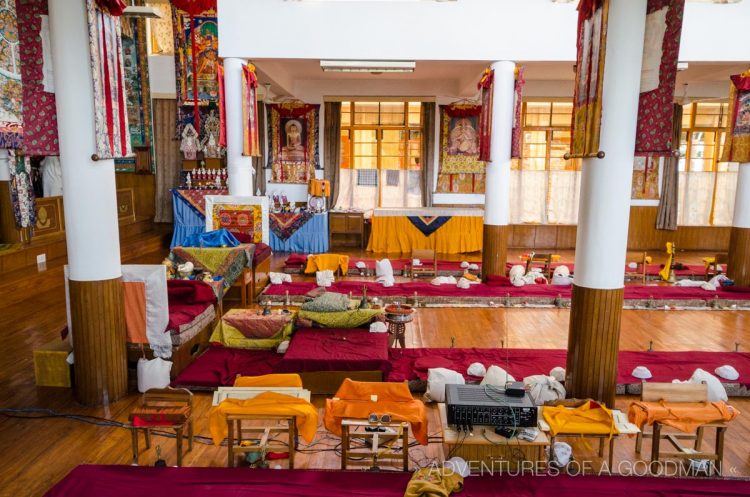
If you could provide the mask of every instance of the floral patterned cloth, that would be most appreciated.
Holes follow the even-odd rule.
[[[33,228],[36,223],[35,199],[30,177],[31,167],[29,157],[17,156],[9,159],[9,170],[11,178],[10,187],[15,224],[17,229],[29,228]]]
[[[23,135],[23,112],[22,107],[23,95],[19,39],[15,0],[0,0],[0,148],[20,148]]]

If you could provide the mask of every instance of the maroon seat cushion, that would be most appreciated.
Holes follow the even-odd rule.
[[[192,322],[209,307],[211,303],[196,303],[191,304],[170,304],[169,309],[169,319],[167,327],[167,330],[178,332],[180,327],[188,324]]]
[[[185,305],[202,304],[201,312],[206,308],[208,304],[216,303],[217,299],[212,287],[203,281],[189,280],[167,280],[167,284],[168,302],[171,314],[173,306],[178,305]]]
[[[307,256],[303,254],[292,253],[294,254],[290,254],[285,263],[286,267],[300,266],[304,266],[307,262]]]
[[[511,287],[513,286],[510,281],[509,277],[498,275],[488,275],[486,278],[486,283],[488,286],[503,287]]]
[[[253,267],[256,267],[267,259],[272,255],[272,251],[270,246],[263,243],[259,243],[255,245],[255,250],[253,258]]]

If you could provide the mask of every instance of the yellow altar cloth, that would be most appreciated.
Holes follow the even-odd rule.
[[[382,253],[409,253],[414,249],[435,249],[437,253],[450,254],[468,253],[481,251],[483,239],[483,217],[480,210],[474,209],[425,209],[400,209],[403,213],[399,215],[383,215],[378,213],[387,209],[376,209],[375,213],[371,219],[372,228],[367,250]],[[442,216],[449,215],[450,219],[433,233],[426,237],[408,218],[410,216]]]

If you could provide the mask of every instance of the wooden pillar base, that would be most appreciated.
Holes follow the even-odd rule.
[[[750,228],[746,228],[732,227],[731,231],[728,256],[727,265],[728,277],[732,279],[737,286],[744,287],[750,286]]]
[[[75,399],[82,404],[91,406],[106,405],[127,395],[126,335],[124,321],[122,278],[94,281],[69,281],[71,318],[75,363]]]
[[[574,398],[591,398],[604,403],[610,408],[614,406],[617,372],[617,364],[624,289],[603,290],[574,286],[572,296],[565,386],[568,396]]]
[[[490,225],[484,224],[483,229],[482,270],[483,279],[486,280],[487,275],[506,275],[507,248],[508,226],[504,225]]]

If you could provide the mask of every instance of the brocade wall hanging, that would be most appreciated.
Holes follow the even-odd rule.
[[[600,134],[602,110],[602,94],[606,47],[609,0],[581,0],[578,6],[577,57],[573,105],[572,132],[571,149],[570,153],[572,157],[595,157],[599,151]]]
[[[128,122],[124,75],[120,18],[101,8],[95,0],[87,0],[87,10],[89,29],[89,37],[94,96],[96,154],[102,159],[109,159],[126,157],[132,155]]]
[[[216,111],[219,99],[219,84],[218,73],[220,64],[218,54],[218,24],[215,11],[209,10],[198,13],[174,9],[173,21],[175,40],[175,57],[178,108],[177,127],[177,137],[180,137],[185,125],[190,124],[198,131],[201,140],[207,139],[202,124],[212,111]],[[178,3],[173,2],[177,8]]]
[[[477,188],[480,184],[483,188],[486,163],[479,160],[479,123],[482,106],[473,104],[440,105],[440,148],[438,181],[436,191],[443,193],[478,193]]]
[[[255,71],[255,67],[251,64],[243,65],[242,90],[243,99],[242,104],[243,128],[243,155],[256,157],[260,156],[257,102],[257,92],[258,82]]]
[[[18,19],[18,33],[21,51],[20,55],[23,86],[23,118],[24,126],[23,143],[24,153],[29,156],[40,156],[59,155],[59,149],[54,88],[45,87],[45,69],[52,70],[47,66],[51,61],[51,54],[44,47],[49,35],[47,18],[48,10],[48,0],[16,0]]]
[[[309,180],[315,176],[315,169],[319,167],[318,146],[319,105],[306,104],[298,102],[268,104],[268,135],[269,139],[268,166],[272,171],[272,183],[294,183],[307,184]]]
[[[494,82],[494,70],[487,68],[484,73],[478,84],[478,88],[481,93],[480,99],[481,101],[481,112],[479,120],[479,160],[486,162],[491,161],[490,150],[490,145],[492,129],[493,90]]]
[[[241,243],[270,243],[269,232],[269,217],[268,198],[264,197],[220,195],[209,195],[205,197],[206,217],[206,232],[224,228],[231,232]]]
[[[725,162],[750,162],[750,70],[741,74],[731,76],[729,106],[729,116],[725,143],[721,160]]]
[[[634,164],[631,191],[631,198],[639,200],[659,200],[659,165],[660,159],[656,156],[638,156],[634,158]]]
[[[35,198],[32,184],[30,176],[31,170],[31,165],[28,157],[19,156],[11,157],[8,164],[11,179],[10,183],[11,203],[12,203],[15,225],[17,229],[32,228],[36,225],[36,217]]]
[[[522,122],[523,88],[525,84],[525,80],[523,76],[523,67],[517,67],[515,72],[514,95],[514,107],[512,131],[511,142],[511,158],[520,159],[522,150],[521,142]]]
[[[635,151],[637,155],[649,154],[663,156],[670,155],[675,148],[672,142],[673,136],[673,102],[685,0],[648,0],[641,79]]]
[[[15,0],[0,0],[0,148],[18,148],[22,147],[23,127],[23,95],[21,59]]]

